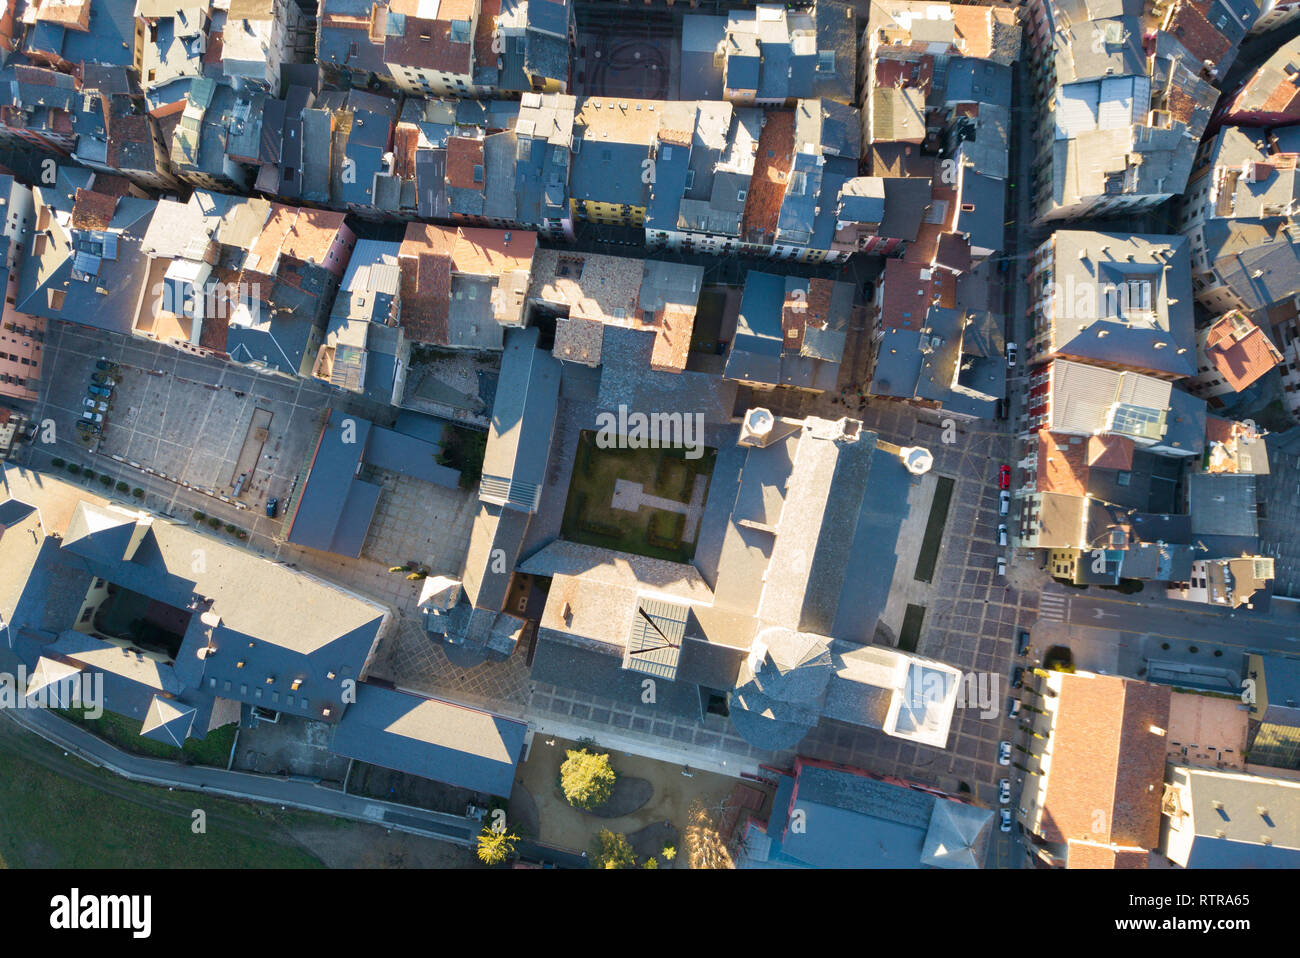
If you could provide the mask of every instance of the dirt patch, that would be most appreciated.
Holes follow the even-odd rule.
[[[661,855],[665,845],[672,845],[676,850],[680,848],[679,831],[668,822],[659,822],[650,824],[627,836],[639,862],[654,856],[660,856],[660,867],[676,867],[680,857],[668,862]]]
[[[647,800],[633,811],[618,818],[595,817],[570,806],[555,786],[567,750],[584,747],[600,752],[607,750],[556,738],[554,746],[535,743],[528,761],[520,766],[515,796],[526,790],[535,805],[538,825],[537,841],[559,848],[579,852],[589,849],[595,835],[602,828],[630,835],[651,825],[667,822],[679,830],[686,827],[688,808],[697,800],[709,807],[724,805],[737,779],[696,770],[690,778],[682,774],[682,766],[613,751],[609,752],[612,765],[619,776],[619,781],[642,779],[653,789]],[[512,804],[512,815],[525,815]],[[661,861],[661,868],[669,863]]]
[[[537,804],[532,795],[522,784],[517,784],[512,793],[507,810],[508,821],[512,829],[522,837],[537,838],[540,833],[540,827]]]
[[[320,859],[328,868],[472,868],[483,867],[471,849],[436,840],[398,832],[387,833],[383,828],[356,823],[324,828],[294,828],[290,833],[303,848]]]

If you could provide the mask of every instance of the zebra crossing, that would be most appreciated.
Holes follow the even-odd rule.
[[[1069,605],[1069,597],[1056,593],[1045,592],[1040,594],[1040,600],[1039,607],[1040,619],[1054,622],[1063,623],[1067,621]]]

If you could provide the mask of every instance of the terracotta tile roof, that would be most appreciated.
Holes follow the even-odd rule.
[[[907,263],[919,266],[928,266],[932,264],[938,252],[941,238],[945,233],[942,225],[922,222],[919,226],[916,239],[908,244],[904,252],[903,261]]]
[[[294,264],[322,264],[344,224],[344,214],[332,211],[292,207],[272,202],[266,223],[249,249],[250,257],[245,267],[296,285],[301,282]]]
[[[137,195],[136,188],[132,182],[124,177],[97,172],[94,181],[94,191],[107,196],[118,197]]]
[[[928,311],[932,305],[955,309],[956,291],[956,278],[947,270],[931,269],[901,260],[889,259],[886,264],[879,305],[881,322],[884,327],[918,330],[924,327]],[[928,272],[928,278],[922,278]]]
[[[1293,81],[1278,84],[1269,94],[1259,109],[1265,113],[1278,113],[1292,115],[1300,110],[1300,87]]]
[[[483,192],[485,188],[483,141],[461,137],[450,137],[447,144],[446,163],[446,183],[453,188],[473,190]],[[477,167],[477,178],[474,176]]]
[[[76,229],[99,230],[107,229],[113,217],[117,202],[117,197],[81,188],[76,188],[71,221],[72,227]]]
[[[206,65],[221,65],[224,44],[223,31],[216,30],[209,33],[205,50],[202,57],[202,63]]]
[[[1060,673],[1051,746],[1051,760],[1042,788],[1042,835],[1049,843],[1064,844],[1073,839],[1145,849],[1155,849],[1159,839],[1166,745],[1171,689],[1113,676]]]
[[[1086,495],[1088,482],[1087,443],[1070,443],[1070,437],[1056,437],[1044,427],[1037,431],[1037,458],[1036,491],[1041,493],[1050,492],[1080,497]]]
[[[501,0],[482,0],[474,38],[474,61],[476,65],[495,65],[498,55],[493,48],[493,39],[496,27],[496,18],[500,14]]]
[[[442,0],[437,9],[437,19],[421,18],[421,0],[394,0],[390,6],[391,13],[403,15],[405,21],[404,32],[400,35],[388,35],[383,38],[385,62],[422,69],[429,69],[462,75],[470,75],[472,68],[472,37],[463,42],[454,42],[451,37],[451,21],[469,21],[473,19],[474,0]]]
[[[682,304],[670,303],[655,314],[653,322],[640,324],[642,328],[654,329],[656,334],[651,356],[651,367],[657,370],[681,372],[686,367],[695,318],[696,310]]]
[[[404,179],[412,179],[416,176],[415,157],[421,134],[419,128],[412,124],[399,123],[395,129],[394,138],[394,168],[397,175]]]
[[[1232,49],[1232,42],[1214,27],[1197,7],[1186,0],[1177,0],[1166,18],[1164,30],[1173,36],[1199,61],[1218,62]]]
[[[340,212],[308,208],[290,210],[293,214],[289,230],[285,235],[281,248],[282,254],[304,262],[323,263],[330,249],[337,240],[346,216]]]
[[[1087,466],[1092,467],[1125,470],[1131,469],[1135,447],[1132,439],[1122,436],[1091,436],[1087,442]]]
[[[504,284],[519,290],[518,303],[494,300],[494,314],[499,320],[517,306],[522,307],[524,279],[531,269],[537,243],[536,234],[531,231],[457,228],[412,222],[407,227],[399,252],[401,323],[408,338],[413,341],[438,345],[449,345],[449,315],[452,274],[498,278],[499,291]]]
[[[55,3],[47,1],[40,4],[35,13],[35,21],[52,23],[83,32],[88,32],[91,7],[91,0],[80,0],[80,2],[65,2]]]
[[[1067,869],[1144,869],[1149,867],[1152,853],[1146,849],[1132,848],[1083,840],[1072,839],[1068,842]]]
[[[242,275],[240,271],[217,267],[213,267],[212,276],[217,282],[212,288],[208,312],[201,325],[199,346],[223,353],[227,352],[227,335],[230,317],[235,303],[230,302],[229,291],[238,290]]]
[[[748,242],[770,243],[775,233],[793,159],[795,116],[793,111],[768,111],[758,140],[754,171],[751,179],[742,221],[742,239]]]
[[[928,92],[933,79],[933,57],[926,56],[916,60],[881,59],[877,61],[875,71],[876,87],[915,87]]]
[[[955,38],[959,38],[963,56],[981,59],[987,59],[992,51],[992,9],[984,6],[951,4],[947,7],[953,16]]]
[[[513,271],[530,271],[537,246],[537,233],[520,230],[505,231],[485,228],[462,228],[457,230],[452,250],[453,267],[459,274],[481,276],[500,276]]]
[[[871,144],[869,156],[871,175],[883,177],[925,177],[934,178],[936,168],[935,157],[923,155],[917,144],[888,142]]]
[[[1282,361],[1282,357],[1265,332],[1240,314],[1229,314],[1217,321],[1209,330],[1205,352],[1217,371],[1234,390],[1239,392],[1254,383]]]
[[[1235,425],[1233,421],[1213,415],[1207,415],[1206,422],[1206,437],[1207,443],[1219,442],[1221,443],[1230,441],[1236,437]]]
[[[407,338],[413,342],[444,346],[450,343],[448,322],[451,278],[451,260],[446,251],[422,251],[399,255],[401,308],[401,325]]]

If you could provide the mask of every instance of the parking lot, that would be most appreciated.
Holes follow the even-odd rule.
[[[280,539],[284,500],[301,481],[319,434],[319,419],[329,407],[385,425],[393,424],[397,410],[341,394],[315,381],[294,382],[260,375],[219,360],[191,356],[170,347],[54,321],[46,338],[47,371],[33,419],[54,423],[50,442],[35,442],[22,453],[22,462],[41,470],[56,470],[55,459],[77,464],[144,490],[143,499],[122,496],[148,509],[187,522],[196,510],[247,532],[246,547],[354,589],[401,610],[413,609],[420,585],[387,573],[388,565],[414,558],[438,572],[456,573],[467,549],[474,491],[437,489],[438,496],[427,495],[429,484],[401,477],[371,477],[387,486],[361,560],[296,547]],[[115,388],[103,432],[96,443],[81,441],[74,426],[93,370],[102,356],[118,365],[122,382]],[[259,423],[270,417],[253,472],[236,505],[231,486],[242,454],[257,410]],[[276,519],[264,515],[267,496],[281,499]]]

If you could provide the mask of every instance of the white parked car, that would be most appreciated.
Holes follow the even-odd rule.
[[[1007,524],[1003,523],[998,525],[998,545],[1004,547],[1008,545],[1008,529]]]
[[[1004,516],[1008,515],[1010,506],[1011,498],[1009,490],[1001,490],[999,494],[999,515]]]
[[[1002,808],[1000,818],[1000,831],[1004,833],[1012,831],[1012,817],[1010,809]]]
[[[1006,345],[1006,354],[1008,366],[1014,368],[1016,365],[1017,354],[1018,348],[1016,343],[1012,342],[1008,342]]]
[[[102,414],[86,410],[88,411],[83,412],[81,419],[84,421],[97,424],[103,424],[104,418]]]
[[[996,576],[1005,578],[1007,570],[1007,563],[1004,556],[998,556],[996,560]]]
[[[1010,765],[1012,754],[1012,747],[1010,742],[1004,740],[999,743],[998,750],[998,764],[1004,766]]]
[[[999,802],[1004,805],[1009,804],[1011,800],[1011,784],[1010,779],[1005,778],[1000,780],[999,785]]]

